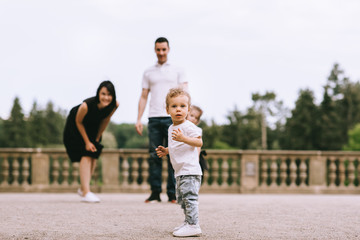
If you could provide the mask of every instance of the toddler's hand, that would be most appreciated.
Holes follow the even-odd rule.
[[[157,154],[159,158],[161,158],[167,155],[166,148],[162,146],[159,146],[159,147],[155,149],[156,153]]]
[[[182,142],[184,141],[184,136],[180,129],[174,129],[172,133],[172,139],[177,141]]]

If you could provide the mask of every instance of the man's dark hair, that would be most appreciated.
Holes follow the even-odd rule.
[[[169,48],[169,41],[164,37],[160,37],[156,39],[155,44],[157,43],[161,43],[166,42]]]

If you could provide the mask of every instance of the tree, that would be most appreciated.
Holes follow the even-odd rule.
[[[331,114],[328,112],[322,113],[322,119],[328,118],[328,123],[332,129],[322,131],[322,134],[327,135],[331,135],[333,130],[333,136],[327,136],[329,140],[325,143],[326,145],[321,148],[326,149],[337,150],[348,141],[348,131],[353,128],[355,124],[360,122],[360,86],[359,82],[351,82],[349,78],[345,77],[344,71],[340,68],[339,64],[335,63],[331,71],[326,84],[325,87],[328,93],[328,100],[324,94],[324,101],[333,101]]]
[[[202,134],[203,144],[203,148],[210,149],[231,149],[232,147],[225,140],[224,142],[223,133],[223,126],[216,124],[214,120],[212,118],[211,123],[211,125],[208,125],[205,121],[201,121],[198,126],[203,130],[203,136]]]
[[[261,145],[262,149],[268,149],[267,132],[267,126],[268,126],[267,122],[267,118],[271,116],[275,116],[277,112],[281,111],[282,106],[282,102],[280,101],[276,101],[276,94],[273,92],[267,92],[263,95],[258,94],[260,93],[253,93],[252,95],[252,99],[254,103],[254,109],[259,112],[259,113],[261,117]]]
[[[235,107],[234,111],[230,112],[227,117],[229,124],[223,126],[223,130],[220,139],[225,142],[230,146],[234,148],[247,149],[261,149],[261,143],[259,137],[261,133],[261,117],[259,113],[254,110],[254,108],[249,108],[245,114],[242,113]]]
[[[44,112],[38,109],[37,103],[38,102],[34,101],[29,117],[28,122],[28,131],[31,141],[30,147],[42,147],[47,145],[48,144],[48,140],[46,132],[46,128]]]
[[[338,140],[342,138],[341,119],[338,113],[337,114],[336,104],[328,94],[328,89],[326,86],[324,92],[323,100],[320,105],[320,116],[319,133],[319,140],[318,144],[320,150],[340,150],[344,142]]]
[[[23,114],[21,105],[18,97],[15,97],[13,105],[9,119],[4,121],[4,137],[6,140],[5,146],[8,147],[29,147],[29,138],[27,132],[27,125],[24,118],[24,114]]]
[[[62,145],[63,143],[63,131],[65,124],[65,113],[64,115],[60,109],[56,113],[54,110],[54,106],[53,104],[50,100],[47,104],[44,114],[45,120],[45,129],[44,127],[45,134],[48,140],[48,144],[53,145]]]
[[[0,147],[5,147],[5,138],[4,133],[5,135],[4,130],[4,120],[0,118]]]
[[[108,131],[112,133],[115,137],[117,143],[117,147],[120,148],[148,148],[148,135],[147,128],[148,127],[144,126],[143,136],[139,136],[136,132],[134,126],[134,124],[118,124],[118,125],[111,122],[110,123],[108,127]]]
[[[306,90],[300,90],[299,98],[297,99],[295,107],[292,111],[292,116],[287,119],[285,126],[285,134],[286,132],[285,140],[282,145],[282,149],[307,150],[311,150],[318,149],[319,123],[319,111],[318,107],[314,103],[314,98],[312,90],[304,89]]]
[[[345,146],[344,144],[343,150],[358,151],[360,151],[360,123],[358,124],[356,124],[354,128],[350,130],[349,129],[348,138],[348,142]]]

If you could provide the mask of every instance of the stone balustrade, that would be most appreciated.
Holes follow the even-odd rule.
[[[359,171],[360,152],[326,151],[264,151],[242,150],[207,150],[207,159],[210,170],[205,172],[202,183],[201,192],[221,193],[349,193],[353,194],[360,193],[360,180]],[[20,149],[0,148],[0,192],[74,192],[79,186],[79,164],[70,162],[64,149]],[[91,183],[92,192],[149,192],[150,187],[147,181],[149,168],[147,159],[149,155],[147,149],[105,149],[98,161],[97,168]],[[166,189],[167,167],[167,161],[163,161],[163,189]]]

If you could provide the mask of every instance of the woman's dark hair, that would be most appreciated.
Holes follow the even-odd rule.
[[[113,98],[112,97],[112,101],[109,106],[109,107],[114,108],[116,105],[116,95],[114,86],[112,82],[108,80],[101,82],[97,90],[96,95],[96,100],[98,104],[99,102],[99,95],[100,91],[104,86],[108,90]]]

